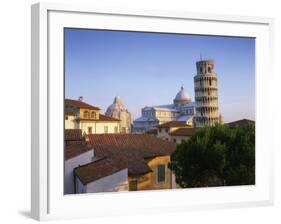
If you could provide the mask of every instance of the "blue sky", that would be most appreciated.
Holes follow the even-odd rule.
[[[203,59],[213,59],[215,63],[215,69],[218,79],[219,109],[226,122],[244,118],[255,119],[255,38],[228,37],[214,36],[167,34],[136,32],[108,31],[80,29],[65,29],[65,97],[76,99],[80,96],[84,96],[84,101],[101,108],[103,113],[112,102],[116,95],[120,96],[124,104],[132,114],[134,120],[141,116],[141,107],[171,103],[182,84],[194,101],[194,87],[193,78],[196,73],[195,63],[199,60],[201,54]]]

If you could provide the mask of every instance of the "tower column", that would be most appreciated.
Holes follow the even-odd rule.
[[[213,125],[219,121],[218,106],[217,75],[214,71],[214,60],[202,60],[197,62],[196,63],[197,73],[194,78],[195,94],[195,105],[196,111],[194,120],[196,127],[202,127],[210,125]]]

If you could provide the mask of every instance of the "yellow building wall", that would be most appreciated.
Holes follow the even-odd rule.
[[[87,111],[89,113],[89,117],[87,118],[93,118],[90,116],[92,112],[95,112],[96,116],[95,119],[97,119],[98,121],[99,117],[99,110],[95,110],[91,109],[80,108],[80,118],[86,118],[83,116],[85,111]]]
[[[181,144],[183,142],[181,141],[187,140],[191,137],[189,136],[171,136],[171,140],[173,143],[175,139],[177,144]]]
[[[168,128],[161,128],[161,132],[158,127],[157,133],[157,137],[163,140],[172,141],[171,138],[171,137],[170,133],[180,128],[178,127],[172,127]]]
[[[119,122],[97,122],[96,125],[96,133],[98,134],[105,133],[104,130],[106,125],[108,129],[108,133],[116,133],[115,130],[116,127],[117,129],[117,133],[120,133],[120,129],[119,125],[120,126]]]
[[[136,179],[137,181],[137,190],[146,190],[165,189],[171,189],[172,187],[172,171],[168,168],[168,164],[170,161],[170,156],[161,156],[155,158],[148,162],[148,166],[151,168],[152,172],[145,174],[135,178],[136,177],[129,177],[129,181]],[[165,164],[165,182],[159,183],[157,183],[157,166],[162,164]]]
[[[93,121],[80,121],[80,127],[79,127],[82,131],[82,133],[90,134],[88,132],[88,128],[91,127],[92,127],[92,134],[101,134],[105,133],[104,130],[106,125],[108,129],[108,133],[113,134],[111,133],[115,133],[115,126],[117,129],[117,133],[119,133],[119,122],[111,122]]]

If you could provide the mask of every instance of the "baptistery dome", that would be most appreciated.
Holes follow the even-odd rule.
[[[123,105],[121,100],[119,96],[116,96],[114,99],[113,104],[112,104],[108,107],[106,112],[105,115],[108,116],[118,119],[120,118],[121,109],[122,110],[126,109]]]
[[[181,90],[179,91],[174,99],[174,104],[186,104],[191,102],[191,98],[185,90],[183,86],[181,86]]]
[[[116,96],[114,99],[113,104],[110,105],[107,109],[105,115],[111,117],[115,118],[120,120],[120,128],[122,133],[126,133],[130,132],[131,128],[131,116],[130,112],[126,109],[121,100],[119,96]]]

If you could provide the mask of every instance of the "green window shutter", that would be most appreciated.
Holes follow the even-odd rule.
[[[157,170],[157,181],[158,183],[165,182],[165,164],[160,164],[162,165],[158,165]]]
[[[129,191],[137,191],[137,180],[131,180],[129,183]]]

